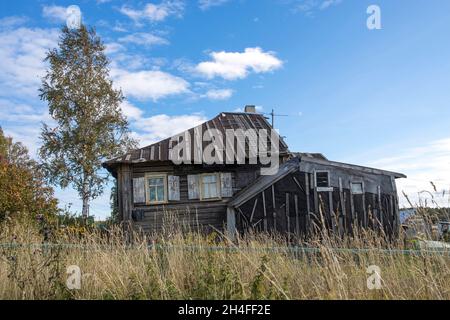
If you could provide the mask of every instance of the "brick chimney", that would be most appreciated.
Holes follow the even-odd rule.
[[[246,105],[245,108],[245,113],[256,113],[256,106],[254,105]]]

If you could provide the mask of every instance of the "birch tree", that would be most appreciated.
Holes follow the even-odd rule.
[[[104,52],[105,46],[94,30],[83,25],[78,29],[63,28],[59,40],[58,47],[48,52],[46,60],[49,64],[49,68],[42,80],[40,91],[40,98],[47,102],[50,114],[55,123],[52,127],[46,124],[42,126],[41,139],[43,144],[39,151],[47,177],[52,184],[65,188],[71,186],[77,191],[82,203],[82,214],[85,219],[89,216],[89,202],[101,195],[108,179],[106,171],[102,169],[101,164],[105,159],[117,156],[136,146],[136,142],[131,138],[127,120],[121,110],[120,105],[124,98],[122,92],[113,88],[113,84],[109,77],[108,60]]]

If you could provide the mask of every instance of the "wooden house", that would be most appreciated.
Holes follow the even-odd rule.
[[[224,112],[199,126],[159,142],[105,162],[104,166],[117,180],[118,204],[121,221],[131,223],[134,228],[150,233],[161,231],[167,216],[175,216],[182,224],[208,231],[215,229],[226,230],[232,235],[236,231],[243,232],[249,228],[264,231],[303,235],[307,234],[323,222],[329,228],[342,233],[351,231],[354,224],[372,228],[383,227],[388,234],[396,234],[399,227],[399,212],[395,178],[406,177],[399,173],[330,161],[320,154],[292,153],[286,144],[271,127],[264,116],[255,112],[253,108],[247,108],[244,113]],[[203,132],[212,129],[224,134],[229,130],[269,131],[269,145],[277,141],[277,152],[271,155],[279,161],[279,169],[272,175],[262,175],[260,170],[266,166],[259,161],[249,161],[249,148],[252,144],[251,139],[246,140],[245,163],[236,161],[216,164],[205,163],[200,156],[200,161],[189,163],[174,163],[172,148],[188,136],[195,136],[197,131]],[[185,141],[190,145],[186,152],[194,159],[196,157],[195,139]],[[214,153],[223,153],[223,143]],[[208,143],[200,140],[200,144],[204,149]],[[215,143],[212,139],[208,144]]]

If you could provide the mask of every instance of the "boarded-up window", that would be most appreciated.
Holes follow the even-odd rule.
[[[187,176],[188,180],[188,198],[191,199],[198,199],[200,198],[199,187],[199,176],[197,175],[189,175]]]
[[[363,183],[359,182],[355,183],[351,183],[351,190],[353,194],[361,194],[365,193],[363,191]]]
[[[221,196],[224,197],[232,197],[233,193],[232,184],[232,177],[231,173],[221,173]]]
[[[168,193],[169,201],[179,201],[180,199],[180,180],[179,176],[168,176]]]
[[[133,195],[134,203],[145,203],[145,181],[144,177],[140,177],[142,178],[133,178]]]

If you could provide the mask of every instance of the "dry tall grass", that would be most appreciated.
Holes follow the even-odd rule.
[[[232,244],[218,234],[206,236],[195,232],[183,233],[174,228],[167,229],[154,246],[149,248],[149,239],[137,234],[133,234],[133,243],[123,240],[126,238],[120,228],[115,228],[109,233],[92,232],[82,237],[64,232],[49,238],[53,245],[35,246],[29,244],[42,244],[43,238],[38,227],[29,223],[6,223],[1,226],[0,243],[14,244],[0,247],[0,299],[7,299],[450,299],[450,257],[448,253],[428,252],[406,254],[398,251],[404,249],[401,243],[389,243],[374,233],[363,232],[352,238],[339,240],[323,234],[308,243],[310,251],[292,251],[283,240],[269,235],[249,235]],[[83,275],[80,290],[69,290],[66,285],[67,266],[78,265]],[[369,265],[380,266],[382,281],[381,290],[369,290],[367,286],[368,275],[366,270]]]

